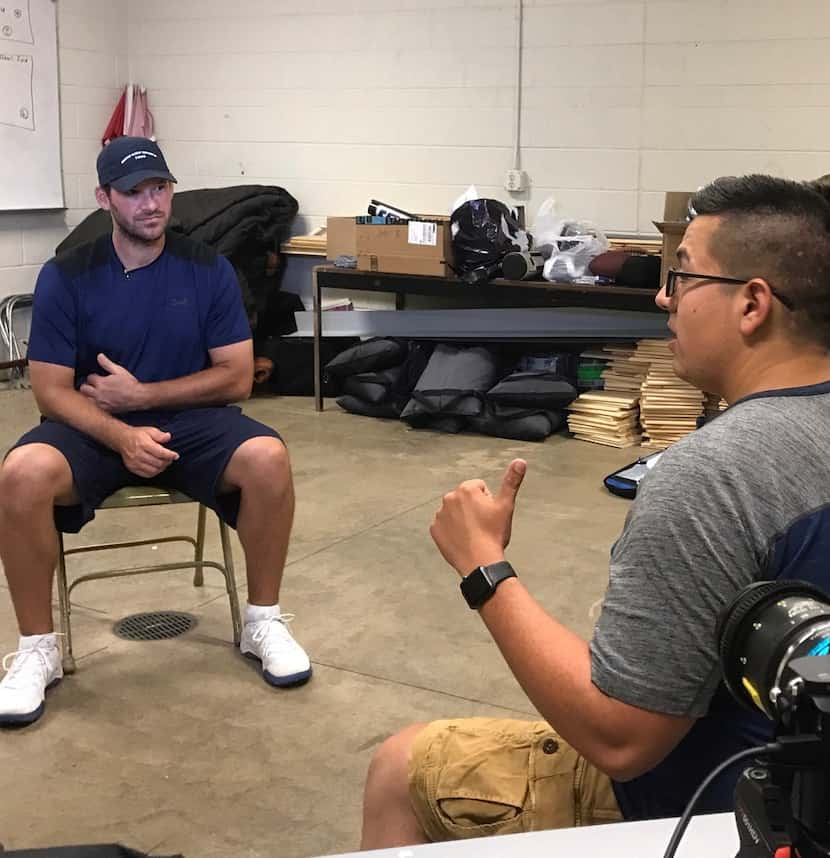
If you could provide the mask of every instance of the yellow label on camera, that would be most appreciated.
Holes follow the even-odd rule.
[[[742,677],[742,683],[746,691],[748,692],[756,706],[762,711],[764,710],[760,695],[756,689],[746,677]]]

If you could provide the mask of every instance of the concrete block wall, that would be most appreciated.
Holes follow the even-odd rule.
[[[818,0],[604,0],[524,0],[521,162],[532,183],[529,191],[511,196],[501,185],[512,162],[516,4],[511,0],[308,0],[299,6],[286,0],[145,0],[139,7],[124,0],[58,0],[64,176],[68,209],[63,213],[0,214],[0,295],[31,290],[39,267],[63,235],[93,207],[94,163],[100,136],[121,89],[130,78],[148,87],[159,135],[183,189],[253,182],[281,184],[299,199],[301,212],[293,232],[305,232],[324,222],[326,215],[359,212],[372,196],[415,210],[441,212],[472,182],[482,194],[527,204],[530,219],[544,197],[555,195],[566,214],[593,220],[610,232],[653,232],[651,221],[661,215],[663,191],[694,187],[717,175],[758,170],[807,179],[830,171],[830,63],[830,4]]]
[[[650,217],[660,210],[663,190],[693,188],[716,175],[761,172],[797,178],[814,178],[830,172],[830,124],[827,107],[830,102],[830,64],[826,63],[830,40],[830,5],[820,0],[799,0],[787,5],[765,0],[662,0],[647,2],[644,50],[645,55],[640,162],[640,229],[647,228]]]
[[[828,172],[830,77],[830,4],[817,0],[603,0],[524,0],[521,161],[533,184],[528,192],[511,196],[501,186],[512,161],[516,4],[510,0],[310,0],[300,6],[277,0],[178,0],[148,0],[130,11],[130,57],[135,77],[149,87],[160,133],[186,187],[263,181],[283,185],[301,201],[297,233],[322,223],[326,215],[356,213],[374,196],[415,210],[441,212],[472,182],[484,194],[526,203],[530,217],[544,198],[553,194],[567,214],[589,219],[614,232],[655,232],[650,221],[661,216],[663,191],[694,187],[719,174],[758,171],[808,178]]]

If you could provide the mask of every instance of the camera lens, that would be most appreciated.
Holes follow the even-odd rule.
[[[718,623],[717,636],[724,681],[733,696],[749,708],[758,708],[771,719],[777,720],[776,698],[795,674],[788,668],[794,658],[830,654],[830,601],[820,589],[801,581],[758,582],[742,590],[721,616]]]

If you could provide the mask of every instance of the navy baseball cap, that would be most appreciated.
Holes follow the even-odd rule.
[[[110,185],[120,192],[130,191],[146,179],[162,179],[176,183],[176,179],[169,170],[164,157],[157,143],[147,138],[122,136],[114,139],[102,149],[97,158],[97,173],[100,186]]]

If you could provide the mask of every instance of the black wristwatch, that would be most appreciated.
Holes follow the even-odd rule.
[[[512,577],[517,577],[516,573],[510,564],[506,560],[485,566],[479,566],[462,579],[460,583],[460,589],[467,603],[471,609],[478,609],[494,594],[497,587],[503,580]]]

